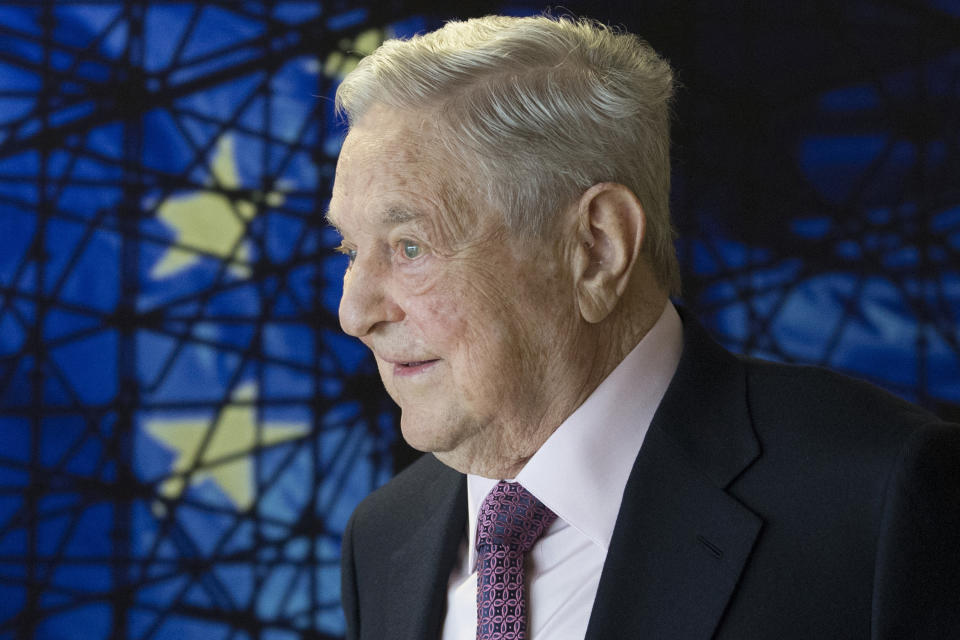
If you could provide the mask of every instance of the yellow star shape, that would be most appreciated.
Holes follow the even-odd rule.
[[[152,419],[145,423],[145,431],[163,446],[175,454],[170,476],[159,485],[159,493],[169,499],[176,499],[187,489],[187,483],[195,485],[209,479],[221,490],[240,511],[248,510],[254,504],[255,490],[251,455],[256,447],[264,447],[279,444],[305,435],[310,428],[302,423],[268,422],[263,424],[258,435],[254,405],[257,395],[256,384],[249,383],[239,386],[214,421],[199,419]],[[210,429],[214,429],[199,460],[198,455]]]
[[[324,75],[330,78],[341,79],[354,69],[362,58],[371,53],[385,41],[390,35],[386,29],[378,28],[372,28],[359,33],[353,41],[345,38],[338,43],[338,50],[331,52],[324,63],[323,69]]]
[[[174,231],[178,246],[169,247],[159,261],[153,266],[150,276],[157,279],[174,275],[194,265],[203,254],[232,259],[228,268],[236,277],[249,277],[250,246],[243,238],[248,224],[256,215],[258,208],[257,202],[247,199],[230,199],[222,192],[241,188],[237,167],[234,138],[226,133],[217,142],[211,165],[215,188],[168,197],[158,207],[156,216]],[[284,201],[281,193],[271,192],[264,199],[268,206],[279,206]]]

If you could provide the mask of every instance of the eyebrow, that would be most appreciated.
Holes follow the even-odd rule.
[[[380,219],[380,223],[385,226],[394,226],[406,223],[420,219],[424,217],[423,213],[409,210],[401,207],[391,206],[385,210]],[[325,221],[339,231],[340,227],[331,211],[327,209],[324,214]]]
[[[382,224],[389,225],[397,225],[409,222],[422,218],[424,214],[397,207],[389,207],[384,213],[381,219]]]

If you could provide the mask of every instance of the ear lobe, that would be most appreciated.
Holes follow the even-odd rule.
[[[578,240],[573,263],[576,292],[581,315],[587,322],[598,323],[605,319],[614,309],[626,290],[632,272],[641,250],[645,226],[645,214],[639,201],[629,189],[617,183],[600,183],[590,188],[582,195],[578,204]]]

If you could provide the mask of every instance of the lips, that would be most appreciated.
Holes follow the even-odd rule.
[[[425,372],[433,367],[440,359],[428,359],[426,360],[407,361],[403,360],[393,361],[394,369],[394,374],[401,376],[410,376],[419,374]]]

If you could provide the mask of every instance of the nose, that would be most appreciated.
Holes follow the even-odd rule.
[[[380,264],[378,256],[368,256],[364,258],[358,256],[344,275],[343,292],[339,308],[339,318],[342,329],[349,335],[359,338],[365,337],[382,324],[402,320],[404,313],[392,295],[388,266]]]

